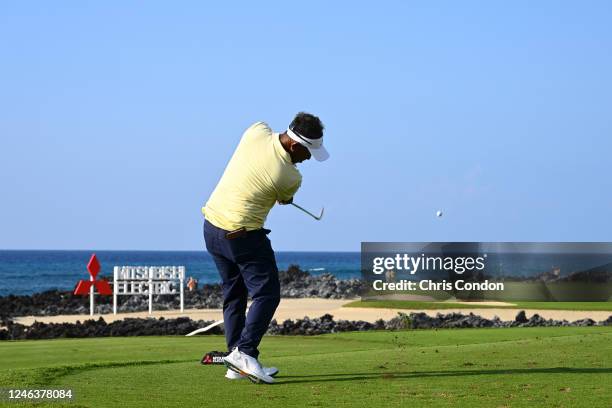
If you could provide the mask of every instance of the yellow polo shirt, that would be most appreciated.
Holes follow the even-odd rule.
[[[248,128],[244,133],[217,186],[202,209],[205,218],[214,225],[225,230],[234,230],[244,226],[248,230],[261,229],[270,210],[278,200],[285,201],[292,198],[300,186],[302,177],[296,166],[292,162],[289,153],[285,151],[280,142],[278,133],[273,132],[265,122],[257,122]]]

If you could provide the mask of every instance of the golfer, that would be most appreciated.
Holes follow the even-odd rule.
[[[275,256],[267,235],[271,231],[264,228],[264,223],[269,212],[275,203],[290,204],[301,183],[302,177],[295,165],[313,157],[320,161],[326,160],[329,156],[323,145],[323,133],[324,127],[319,118],[311,114],[300,112],[295,117],[287,130],[280,134],[273,132],[266,123],[258,122],[249,127],[243,135],[220,180],[202,210],[205,217],[204,226],[204,237],[207,250],[214,260],[222,280],[225,335],[229,355],[223,359],[228,369],[226,377],[230,379],[248,378],[254,382],[273,383],[278,369],[262,367],[258,360],[258,346],[272,319],[280,300],[280,287]],[[248,296],[252,297],[252,303],[245,317]]]

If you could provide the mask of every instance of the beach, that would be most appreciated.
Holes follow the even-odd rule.
[[[389,320],[397,316],[398,312],[407,313],[417,313],[421,312],[433,317],[440,313],[446,314],[450,313],[475,314],[487,319],[491,319],[496,316],[503,320],[513,320],[520,309],[494,308],[475,309],[470,307],[451,309],[406,309],[347,307],[342,306],[359,299],[290,298],[282,298],[274,317],[279,323],[287,319],[301,319],[305,317],[316,318],[328,313],[338,320],[361,320],[372,323],[380,319]],[[164,310],[154,311],[151,315],[147,311],[111,314],[63,314],[52,316],[23,316],[14,318],[14,322],[26,325],[32,325],[35,321],[47,323],[73,323],[90,319],[98,319],[102,317],[107,323],[128,318],[158,318],[163,317],[167,319],[181,317],[188,317],[193,320],[222,320],[222,309],[214,309],[186,309],[182,312],[178,310]],[[564,320],[572,321],[589,318],[598,321],[606,320],[612,313],[608,311],[543,310],[537,309],[524,309],[528,318],[536,314],[546,319]],[[499,303],[500,306],[507,306],[512,304]]]

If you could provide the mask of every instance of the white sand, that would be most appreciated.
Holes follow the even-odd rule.
[[[373,322],[379,319],[388,320],[396,316],[398,312],[423,312],[434,317],[438,313],[450,313],[454,312],[466,314],[472,313],[490,319],[497,315],[503,320],[513,320],[517,313],[517,309],[488,308],[484,309],[465,308],[432,310],[408,309],[366,308],[341,307],[353,300],[339,299],[299,298],[301,299],[282,299],[274,317],[280,322],[286,319],[298,319],[307,316],[315,318],[327,313],[333,315],[335,319],[362,320]],[[15,318],[15,322],[30,326],[35,321],[49,323],[74,322],[103,317],[106,322],[110,322],[128,317],[134,318],[161,317],[167,318],[188,317],[194,320],[222,320],[222,309],[186,309],[182,314],[179,310],[163,311],[155,311],[150,315],[146,312],[140,312],[97,315],[92,316],[86,315],[30,316]],[[596,321],[606,320],[612,313],[608,311],[573,311],[525,309],[528,318],[536,313],[546,319],[564,319],[571,321],[586,318],[590,318]],[[468,304],[475,305],[475,302],[464,302]]]

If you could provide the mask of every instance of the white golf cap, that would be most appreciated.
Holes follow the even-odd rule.
[[[311,139],[301,135],[294,130],[288,128],[286,133],[288,134],[290,138],[307,148],[313,157],[318,161],[324,161],[329,158],[329,154],[323,145],[323,137],[316,139]]]

